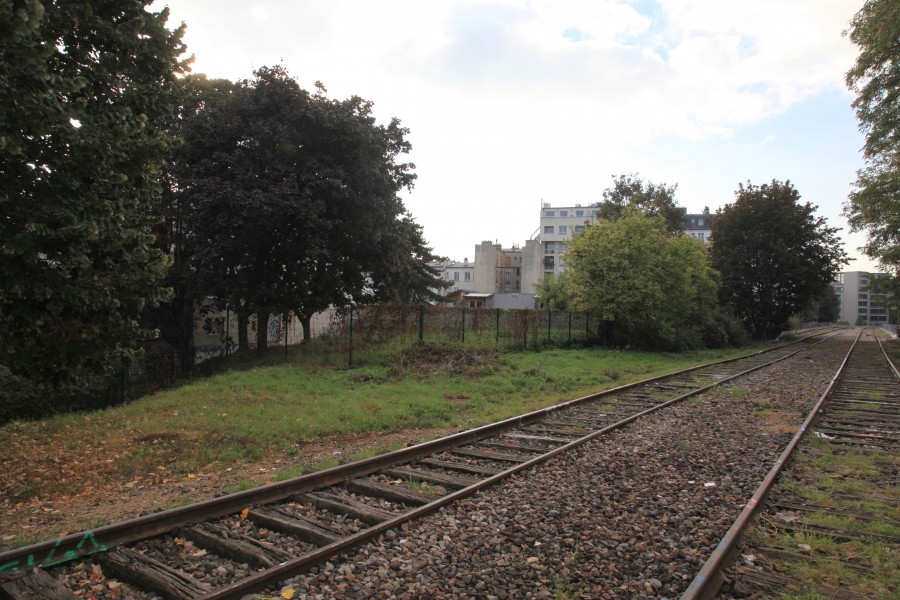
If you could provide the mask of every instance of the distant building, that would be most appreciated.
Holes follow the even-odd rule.
[[[553,207],[548,203],[542,203],[539,225],[533,236],[521,247],[516,244],[504,249],[498,242],[483,241],[475,247],[474,261],[433,263],[451,285],[444,293],[461,290],[489,294],[519,294],[534,295],[539,282],[549,275],[557,275],[567,270],[564,257],[572,237],[584,232],[586,226],[596,218],[598,211],[597,205],[583,206],[579,203],[572,206]],[[706,207],[702,213],[685,215],[684,234],[708,243],[711,238],[711,222],[714,217]],[[460,300],[455,296],[449,303],[455,303]]]
[[[443,290],[433,290],[440,293],[445,294],[461,290],[475,290],[475,263],[470,263],[467,257],[463,262],[449,261],[437,262],[429,263],[430,266],[438,270],[442,279],[451,285]]]
[[[702,213],[696,214],[686,214],[684,228],[685,235],[689,235],[693,238],[699,239],[705,243],[709,242],[711,238],[711,222],[714,216],[710,214],[709,208],[705,207]]]
[[[537,237],[541,245],[542,266],[541,275],[535,283],[548,274],[559,274],[565,270],[565,265],[563,257],[568,248],[568,241],[575,235],[583,233],[587,224],[597,216],[597,208],[593,206],[584,207],[579,204],[563,207],[553,207],[548,203],[543,203],[540,219],[540,226]]]
[[[877,278],[887,276],[883,273],[871,273],[859,271],[840,273],[832,284],[840,302],[840,321],[855,324],[877,326],[891,322],[889,312],[879,301],[886,295],[870,292],[868,287],[871,281]]]

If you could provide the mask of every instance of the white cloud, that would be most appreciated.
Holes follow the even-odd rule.
[[[696,149],[714,147],[706,141],[739,139],[748,127],[758,126],[826,94],[844,94],[843,77],[857,53],[841,33],[859,6],[859,0],[428,0],[357,0],[257,1],[250,7],[236,0],[182,0],[171,2],[174,21],[188,21],[186,43],[197,56],[195,71],[236,79],[250,77],[252,68],[280,62],[307,87],[320,79],[337,98],[357,94],[372,100],[380,120],[398,115],[410,129],[419,181],[408,203],[439,252],[461,257],[483,238],[520,243],[533,230],[540,198],[556,203],[597,201],[613,173],[636,172],[659,181],[690,181],[692,209],[726,203],[763,144],[769,152],[788,141],[776,131],[758,131],[749,140],[728,145],[735,159],[726,163],[694,156]],[[729,171],[716,174],[730,189],[699,183],[712,162]],[[857,165],[847,165],[843,171],[847,185],[837,186],[832,203],[839,207]],[[796,165],[765,177],[789,178]],[[664,147],[673,149],[669,159],[655,155]]]

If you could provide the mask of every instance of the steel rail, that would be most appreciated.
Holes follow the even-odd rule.
[[[827,333],[822,332],[771,348],[736,357],[695,366],[592,394],[435,440],[290,479],[160,512],[154,513],[0,553],[0,578],[18,573],[23,569],[52,566],[108,550],[119,545],[130,543],[176,531],[183,527],[237,512],[251,505],[273,503],[298,494],[332,486],[353,479],[372,474],[388,466],[407,463],[456,446],[477,441],[518,426],[530,424],[558,411],[641,386],[661,381],[710,367],[744,360],[783,349]],[[783,360],[801,351],[797,350],[779,359]],[[773,363],[766,363],[753,369],[760,368]],[[369,529],[382,530],[379,525]]]
[[[384,522],[361,531],[355,534],[276,566],[254,574],[249,577],[199,597],[195,600],[238,600],[246,595],[263,589],[278,582],[302,573],[323,560],[350,548],[375,538],[386,531],[402,524],[434,512],[445,506],[495,484],[515,474],[546,461],[562,453],[569,451],[609,432],[620,428],[640,418],[707,391],[738,378],[794,356],[802,350],[798,350],[787,355],[742,371],[644,410],[545,453],[531,458],[504,471]]]
[[[721,573],[728,564],[743,532],[752,520],[781,471],[824,404],[843,372],[860,338],[865,331],[863,328],[857,336],[832,379],[810,412],[744,508],[705,563],[682,596],[680,600],[707,600],[715,596],[721,584]]]
[[[884,357],[888,365],[896,378],[900,381],[900,372],[894,364],[888,355],[885,349],[883,344],[877,334],[873,331],[873,335],[878,343]]]

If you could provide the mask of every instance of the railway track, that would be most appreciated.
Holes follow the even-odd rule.
[[[118,596],[215,599],[236,598],[273,585],[413,519],[424,516],[539,463],[603,435],[637,419],[792,356],[824,338],[819,336],[739,359],[713,363],[611,390],[416,446],[263,487],[116,524],[0,554],[0,594],[10,598],[74,598],[73,592],[48,572],[74,561],[90,561],[90,573]],[[216,555],[218,564],[209,569],[211,555]]]
[[[723,597],[776,597],[786,593],[849,600],[895,597],[900,593],[900,522],[897,511],[900,500],[898,469],[900,462],[900,376],[873,330],[863,331],[838,373],[775,466],[683,597],[683,600],[714,597],[723,579],[729,584]],[[790,466],[779,473],[790,458]],[[791,458],[795,446],[797,457]]]

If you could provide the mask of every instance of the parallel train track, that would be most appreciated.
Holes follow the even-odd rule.
[[[235,598],[269,587],[404,523],[420,517],[650,413],[709,390],[728,381],[793,356],[823,336],[813,336],[791,344],[737,359],[717,362],[609,390],[507,420],[401,450],[254,489],[139,518],[0,554],[0,596],[11,598],[75,598],[70,591],[47,571],[74,559],[90,559],[99,564],[105,578],[120,582],[124,589],[153,592],[165,598],[209,600]],[[192,559],[199,555],[217,555],[228,568],[217,574],[205,573]]]
[[[843,600],[859,600],[880,597],[847,589],[848,580],[837,586],[826,583],[842,569],[865,572],[886,568],[898,573],[900,540],[900,523],[896,519],[898,474],[897,467],[900,456],[900,375],[873,331],[862,332],[830,385],[750,501],[681,599],[714,598],[724,577],[742,588],[742,596],[755,590],[755,597],[774,597],[781,593],[811,594]],[[854,542],[872,541],[894,549],[880,556],[879,564],[867,565],[866,558],[851,548]],[[856,472],[845,458],[849,455],[866,465]],[[745,543],[741,539],[746,529],[756,529],[756,537]],[[807,538],[824,541],[816,548],[798,541]],[[742,563],[730,568],[739,550],[746,557]],[[814,575],[801,581],[790,573],[797,571]],[[781,470],[790,461],[795,461],[783,476]],[[889,593],[899,593],[896,579]],[[797,447],[800,457],[791,457]],[[756,513],[765,506],[761,519]],[[861,485],[866,493],[854,490]]]

